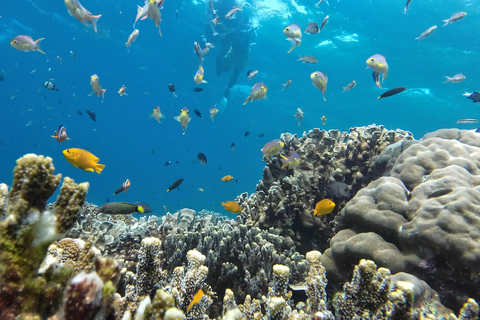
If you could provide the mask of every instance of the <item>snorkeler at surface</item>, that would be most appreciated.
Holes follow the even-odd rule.
[[[220,23],[216,25],[211,21],[215,16],[209,8],[209,15],[213,17],[209,20],[208,32],[211,39],[221,46],[216,59],[216,73],[218,77],[225,72],[231,72],[231,76],[227,86],[222,96],[217,104],[217,108],[220,112],[224,111],[228,104],[230,90],[236,83],[240,74],[244,69],[249,57],[249,47],[255,36],[255,32],[249,22],[250,3],[242,2],[242,11],[237,11],[234,18],[226,19],[225,16],[233,7],[241,5],[234,0],[220,0],[213,2],[214,7],[220,17]]]

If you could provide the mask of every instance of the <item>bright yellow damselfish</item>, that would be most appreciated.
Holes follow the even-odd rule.
[[[224,206],[227,211],[234,213],[240,213],[242,210],[241,206],[236,202],[234,201],[225,201],[227,202],[222,202],[223,207]]]
[[[98,164],[99,158],[94,155],[88,151],[78,148],[71,148],[63,151],[63,156],[64,154],[66,160],[75,167],[79,168],[85,171],[94,172],[95,170],[99,175],[106,166],[102,164]]]
[[[314,214],[316,216],[320,216],[328,214],[332,212],[335,207],[335,203],[332,201],[328,199],[323,199],[317,203],[315,207]]]

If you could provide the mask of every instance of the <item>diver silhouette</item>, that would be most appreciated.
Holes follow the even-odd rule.
[[[249,58],[249,47],[255,37],[255,31],[249,21],[250,4],[246,2],[242,2],[241,11],[237,11],[234,18],[226,19],[225,16],[234,6],[239,6],[235,0],[222,0],[213,2],[214,7],[220,17],[220,24],[214,25],[212,21],[215,17],[209,8],[211,18],[209,23],[208,32],[216,45],[220,46],[216,59],[216,75],[219,76],[226,72],[231,72],[231,76],[227,86],[217,104],[217,108],[221,113],[225,110],[228,104],[230,89],[235,85]]]

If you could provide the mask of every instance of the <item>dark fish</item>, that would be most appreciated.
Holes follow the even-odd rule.
[[[55,85],[55,83],[54,85],[51,81],[47,81],[43,83],[44,87],[50,90],[53,90],[58,91],[58,90]]]
[[[320,31],[317,24],[314,22],[309,22],[305,30],[304,29],[304,33],[316,34]]]
[[[457,124],[468,124],[476,123],[480,122],[476,119],[461,119],[457,121]]]
[[[454,190],[446,188],[448,189],[441,189],[432,193],[426,197],[429,199],[432,198],[435,198],[443,196],[452,192]]]
[[[264,133],[260,133],[259,132],[258,137],[260,137],[260,138],[265,136],[265,134]]]
[[[167,166],[169,166],[171,163],[171,161],[166,161],[164,165]]]
[[[246,131],[244,134],[244,137],[246,137],[250,135],[250,131]]]
[[[197,87],[196,87],[192,90],[195,92],[202,92],[203,90],[203,88]]]
[[[194,113],[199,117],[203,117],[202,116],[199,110],[198,109],[194,109]]]
[[[145,213],[145,209],[140,205],[132,203],[124,202],[111,202],[106,204],[105,204],[100,207],[96,208],[96,212],[98,213],[115,214],[128,214],[137,212],[138,213]]]
[[[322,21],[320,28],[320,30],[321,32],[327,23],[329,18],[329,15],[327,15]]]
[[[231,151],[234,151],[235,149],[235,145],[233,142],[231,145]]]
[[[108,198],[106,198],[106,202],[109,203],[110,201],[110,199]]]
[[[155,151],[152,147],[150,150],[151,154],[154,154],[155,152]]]
[[[402,92],[406,90],[408,88],[404,87],[398,87],[389,90],[380,95],[377,99],[381,99],[383,98],[392,96]]]
[[[171,83],[168,85],[168,90],[169,88],[170,92],[175,93],[176,90],[174,85],[175,84]]]
[[[181,162],[178,160],[177,159],[175,163],[178,164]]]
[[[0,81],[4,81],[4,78],[1,74],[0,77]]]
[[[145,213],[149,213],[153,212],[153,210],[150,205],[146,204],[148,203],[139,202],[135,202],[137,203],[133,203],[136,205],[142,207],[144,211],[142,212]]]
[[[480,93],[478,92],[474,92],[472,93],[468,96],[468,100],[469,99],[473,100],[473,102],[480,102]]]
[[[83,114],[79,109],[77,112],[78,115],[83,115]]]
[[[335,182],[327,186],[327,190],[333,198],[338,199],[350,199],[351,197],[351,193],[349,188],[347,184],[342,182]]]
[[[122,186],[121,186],[112,194],[115,195],[116,195],[122,192],[122,191],[126,193],[130,186],[130,182],[129,179],[127,179],[123,182]]]
[[[178,187],[184,180],[185,179],[179,179],[175,181],[167,190],[167,192],[168,192]]]
[[[93,121],[96,121],[96,116],[94,112],[89,110],[86,110],[86,112],[90,117]]]
[[[409,8],[409,6],[412,0],[407,0],[404,10],[404,11],[406,14]]]
[[[208,164],[207,163],[207,159],[205,155],[206,154],[204,154],[200,152],[199,152],[197,156],[198,159],[202,165]]]

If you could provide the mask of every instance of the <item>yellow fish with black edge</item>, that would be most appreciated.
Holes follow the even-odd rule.
[[[320,216],[325,215],[330,213],[334,210],[335,206],[335,203],[332,201],[328,199],[324,199],[316,203],[314,212],[314,216]]]
[[[71,148],[63,151],[63,154],[66,160],[75,167],[90,172],[97,172],[99,175],[106,166],[102,164],[98,164],[99,158],[94,155],[88,151],[83,149],[77,148]]]

